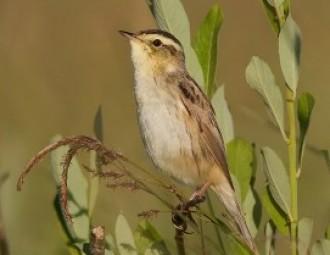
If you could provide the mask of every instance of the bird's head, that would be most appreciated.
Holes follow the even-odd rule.
[[[136,69],[140,69],[147,65],[152,67],[154,72],[162,72],[171,73],[185,70],[184,55],[183,47],[178,39],[171,34],[167,32],[160,30],[146,30],[135,33],[132,33],[124,31],[118,31],[123,35],[129,39],[131,47],[132,54],[132,58],[134,65]]]

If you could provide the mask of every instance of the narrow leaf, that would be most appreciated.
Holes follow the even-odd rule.
[[[99,141],[103,141],[103,122],[102,109],[101,105],[99,106],[94,119],[94,132],[96,137]]]
[[[160,235],[157,230],[154,226],[152,226],[150,222],[146,220],[140,222],[134,234],[136,245],[139,253],[141,254],[148,253],[145,251],[149,250],[149,252],[157,252],[157,254],[164,255],[169,255],[170,253],[163,239]]]
[[[89,220],[87,212],[88,204],[88,184],[87,180],[83,174],[80,166],[76,157],[74,157],[70,165],[70,168],[68,172],[68,180],[67,178],[69,195],[68,198],[68,209],[73,217],[73,228],[76,235],[78,239],[87,240],[89,239]],[[61,164],[69,148],[68,146],[62,146],[56,150],[51,153],[51,160],[52,172],[58,187],[61,185],[62,172],[62,168]],[[52,142],[58,141],[61,137],[59,134],[52,139]],[[71,223],[65,222],[69,225]]]
[[[284,111],[283,98],[280,90],[276,83],[274,76],[268,64],[258,57],[254,56],[251,60],[246,69],[246,79],[250,86],[258,92],[263,98],[266,104],[268,105],[285,140],[287,139],[285,132],[284,125]]]
[[[202,68],[204,77],[205,91],[210,98],[215,90],[215,82],[214,82],[217,63],[217,54],[218,34],[223,21],[223,14],[220,5],[216,4],[212,6],[207,15],[201,24],[195,38],[193,42],[193,47],[196,53]]]
[[[262,204],[270,218],[275,225],[277,229],[280,233],[284,235],[288,235],[289,234],[288,221],[287,216],[277,204],[275,200],[274,200],[272,196],[269,188],[266,188],[262,193],[261,198]]]
[[[315,104],[315,101],[312,95],[308,93],[304,93],[299,97],[298,102],[298,107],[297,109],[298,113],[298,117],[300,129],[298,156],[299,161],[299,165],[298,169],[301,170],[302,166],[302,162],[305,145],[306,135],[309,127],[311,115]]]
[[[267,222],[265,229],[265,239],[266,237],[265,244],[265,255],[275,255],[275,231],[273,227],[271,222]]]
[[[99,189],[99,182],[100,180],[98,176],[92,176],[89,180],[89,188],[88,207],[88,214],[91,219],[96,203]],[[90,154],[90,168],[93,170],[97,171],[98,166],[97,161],[97,155],[95,151],[91,151]]]
[[[116,246],[115,241],[112,235],[111,234],[107,234],[105,238],[106,244],[106,248],[105,255],[112,255],[114,254],[114,250],[117,248],[115,248]]]
[[[330,154],[329,150],[322,150],[322,153],[324,158],[329,171],[330,171]]]
[[[161,255],[161,253],[156,249],[150,249],[150,248],[146,250],[144,254],[145,255]]]
[[[236,138],[227,144],[227,157],[230,171],[236,178],[239,184],[241,193],[241,198],[243,202],[249,189],[253,170],[253,162],[254,158],[253,153],[253,148],[251,144],[243,139]]]
[[[257,233],[258,233],[258,229],[261,219],[260,201],[257,198],[257,194],[250,188],[247,192],[245,199],[243,203],[243,210],[248,227],[252,236],[252,237],[256,237]]]
[[[215,109],[217,122],[221,130],[222,135],[225,143],[226,144],[231,141],[234,137],[234,129],[232,116],[229,110],[229,109],[224,93],[224,86],[220,86],[216,91],[212,99],[212,104],[214,108]]]
[[[272,27],[276,33],[277,34],[279,34],[281,26],[277,14],[276,7],[278,8],[279,3],[280,5],[279,9],[283,9],[284,17],[281,17],[285,20],[289,13],[290,4],[290,0],[267,0],[262,0],[263,4],[264,7],[269,20],[272,26]],[[274,1],[275,1],[277,2],[275,3]]]
[[[311,240],[312,236],[313,226],[313,220],[312,220],[308,218],[304,218],[300,220],[298,224],[298,247],[299,255],[307,255],[308,253]]]
[[[283,164],[281,160],[278,156],[273,150],[268,147],[264,147],[262,150],[262,153],[265,163],[264,171],[267,178],[272,196],[277,203],[286,214],[290,216],[291,201],[290,190],[289,179],[287,173]]]
[[[328,225],[328,226],[325,233],[325,238],[330,240],[330,225]]]
[[[138,255],[132,231],[125,217],[121,214],[117,216],[117,219],[115,225],[115,234],[117,246],[119,251],[121,255]]]
[[[311,255],[329,255],[330,253],[330,240],[322,239],[314,244],[312,248]]]
[[[190,74],[201,87],[204,88],[203,77],[203,72],[199,62],[196,54],[191,45],[190,26],[188,18],[183,6],[180,0],[147,0],[147,4],[148,4],[153,15],[156,20],[157,24],[160,29],[165,30],[171,33],[179,39],[182,44],[184,48],[186,58],[186,62],[187,68]]]
[[[280,65],[287,85],[293,92],[295,95],[297,87],[299,76],[299,70],[301,47],[301,38],[300,31],[297,25],[292,18],[290,14],[286,20],[286,21],[281,30],[279,36],[279,49]]]

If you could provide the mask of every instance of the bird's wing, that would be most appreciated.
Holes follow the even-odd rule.
[[[226,159],[225,154],[225,147],[223,139],[220,131],[216,121],[214,109],[204,93],[201,90],[196,82],[188,75],[182,82],[178,84],[178,88],[180,91],[180,97],[190,117],[191,121],[195,123],[198,128],[198,133],[200,140],[201,146],[210,153],[212,157],[218,165],[223,170],[231,185],[232,184]]]

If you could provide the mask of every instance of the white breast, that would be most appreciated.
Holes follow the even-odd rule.
[[[147,150],[152,160],[158,168],[163,170],[172,176],[186,183],[195,183],[196,175],[192,174],[197,166],[191,167],[192,152],[190,136],[187,132],[185,124],[179,116],[178,107],[183,107],[167,92],[161,88],[163,84],[156,84],[152,76],[145,76],[136,72],[136,79],[135,93],[138,106],[139,121],[141,130]]]

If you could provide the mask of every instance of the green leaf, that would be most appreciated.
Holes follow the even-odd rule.
[[[215,110],[216,115],[216,119],[221,131],[225,144],[226,144],[231,141],[234,137],[234,131],[232,115],[231,115],[224,93],[224,86],[220,86],[216,91],[213,97],[212,98],[212,104]]]
[[[116,246],[113,236],[111,234],[107,234],[105,238],[106,242],[106,246],[105,255],[113,255],[114,253],[115,248],[116,250]]]
[[[276,121],[285,140],[287,140],[284,127],[284,111],[283,98],[280,90],[276,83],[274,76],[268,64],[258,57],[254,56],[251,60],[246,69],[246,79],[250,86],[258,92],[263,98],[265,102],[269,107]]]
[[[311,253],[311,255],[329,255],[330,253],[330,240],[322,239],[314,244]]]
[[[119,214],[116,221],[115,226],[115,234],[117,246],[120,253],[120,255],[138,255],[134,239],[133,234],[129,225],[125,217],[121,214]]]
[[[96,136],[96,137],[99,141],[103,141],[103,122],[102,111],[102,107],[101,105],[99,106],[94,119],[94,132]]]
[[[221,26],[223,22],[223,14],[221,9],[219,5],[215,3],[211,8],[201,24],[198,30],[194,41],[193,42],[193,47],[196,53],[202,68],[204,76],[205,91],[208,96],[211,97],[215,90],[215,74],[217,63],[217,54],[218,34]]]
[[[275,235],[275,231],[273,227],[271,222],[267,222],[265,229],[265,239],[266,237],[265,244],[265,255],[275,255],[275,238],[274,240]]]
[[[88,184],[87,180],[83,174],[77,159],[76,157],[73,157],[68,174],[68,180],[67,178],[69,195],[68,198],[68,209],[73,217],[73,223],[74,239],[85,240],[89,240],[89,228],[90,224],[87,212],[88,204]],[[69,148],[68,146],[62,146],[56,150],[51,153],[51,160],[52,172],[58,187],[61,185],[61,180],[62,168],[61,164]],[[52,140],[53,143],[61,139],[61,135],[56,135]],[[66,224],[72,224],[67,222],[66,222]]]
[[[330,171],[330,154],[329,150],[322,150],[322,153],[324,158],[329,171]]]
[[[245,217],[246,222],[252,236],[253,237],[255,238],[258,232],[258,228],[261,220],[261,214],[260,201],[258,200],[256,192],[255,192],[250,188],[249,188],[246,195],[245,199],[243,203],[243,210]]]
[[[114,255],[114,252],[110,250],[106,249],[105,250],[105,254],[103,255]]]
[[[143,221],[139,223],[135,232],[134,233],[135,240],[137,248],[139,253],[144,254],[149,248],[149,252],[153,252],[157,251],[157,254],[164,255],[169,255],[170,253],[166,246],[166,245],[163,239],[160,235],[157,230],[154,226],[152,226],[150,222],[146,220],[143,220]]]
[[[274,2],[274,0],[263,0],[262,0],[263,4],[264,7],[269,20],[272,26],[272,27],[276,33],[277,34],[279,34],[281,26],[279,20],[277,16],[277,12],[275,6],[281,10],[283,10],[284,17],[281,17],[285,20],[289,13],[290,5],[290,0],[275,0],[277,2]]]
[[[295,95],[298,84],[299,76],[299,69],[301,49],[301,38],[300,31],[297,25],[292,18],[290,14],[286,20],[286,21],[281,30],[279,36],[279,51],[280,63],[281,69],[285,79],[287,86],[292,90]]]
[[[248,191],[252,175],[253,169],[253,163],[254,157],[253,152],[253,148],[251,144],[243,139],[236,138],[227,144],[227,156],[229,168],[232,174],[235,175],[240,187],[241,194],[240,197],[243,202]]]
[[[261,197],[262,204],[270,218],[274,223],[279,232],[284,235],[288,235],[289,233],[289,228],[287,216],[277,204],[275,200],[273,198],[270,191],[269,187],[268,187],[262,192]]]
[[[299,161],[298,159],[299,164],[298,168],[300,173],[300,171],[302,167],[302,162],[305,145],[305,138],[309,127],[311,115],[315,104],[315,101],[312,95],[308,93],[304,93],[299,97],[298,102],[298,107],[297,109],[298,113],[298,117],[300,129],[298,156]]]
[[[289,178],[286,171],[284,166],[281,160],[278,156],[273,150],[268,147],[262,147],[262,153],[265,163],[265,167],[264,168],[265,172],[269,185],[272,196],[277,203],[286,214],[291,218],[290,210],[291,206],[291,200],[290,191]]]
[[[201,87],[204,88],[203,77],[203,72],[199,62],[196,54],[191,45],[190,26],[188,18],[183,6],[180,0],[147,0],[147,2],[153,15],[156,20],[157,24],[160,29],[165,30],[171,33],[176,37],[177,37],[182,44],[184,48],[187,68],[190,74]]]
[[[99,189],[99,182],[100,180],[98,176],[92,176],[89,180],[89,192],[88,203],[89,201],[88,208],[88,214],[91,219],[93,212],[95,208],[96,203]],[[95,151],[91,151],[90,154],[90,168],[97,171],[98,166],[97,161],[97,154]]]
[[[144,254],[145,255],[161,255],[161,254],[158,250],[154,249],[150,249],[150,248],[146,250]]]
[[[225,249],[226,251],[230,251],[226,254],[249,255],[253,255],[253,253],[249,248],[245,246],[241,243],[234,237],[232,233],[226,233],[223,237]]]
[[[325,238],[330,240],[330,225],[328,225],[328,226],[325,233]]]
[[[307,255],[308,253],[311,240],[312,236],[313,226],[313,220],[308,218],[304,218],[300,220],[298,224],[298,249],[299,255]]]

